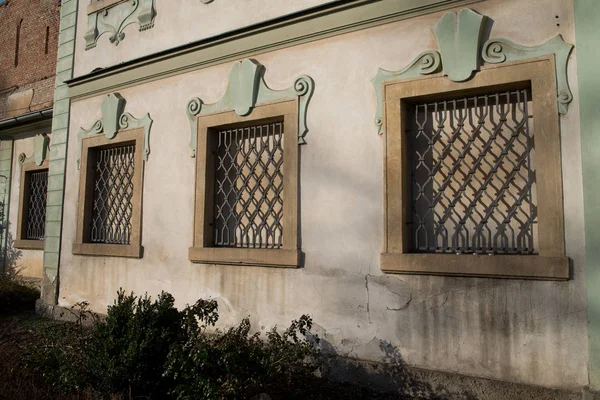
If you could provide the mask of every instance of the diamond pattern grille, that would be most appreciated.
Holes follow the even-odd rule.
[[[214,223],[214,245],[218,247],[272,248],[281,248],[283,237],[282,219],[283,215],[283,121],[240,128],[219,130],[216,148]]]
[[[536,252],[537,226],[535,156],[533,130],[533,117],[529,113],[530,94],[527,89],[432,103],[424,103],[413,106],[412,128],[409,135],[412,190],[412,249],[417,252],[515,254],[532,254]]]
[[[45,234],[46,210],[46,206],[48,182],[48,170],[29,173],[26,226],[25,239],[30,240],[44,240]]]
[[[91,228],[90,233],[90,241],[94,243],[121,244],[130,244],[132,225],[131,221],[133,208],[132,203],[133,192],[134,162],[135,145],[127,145],[119,147],[97,150],[94,169],[94,181]]]

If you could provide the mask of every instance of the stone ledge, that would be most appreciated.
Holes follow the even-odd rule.
[[[37,299],[35,309],[36,313],[42,317],[55,320],[69,322],[77,322],[79,319],[81,314],[79,310],[72,309],[56,305],[52,305],[45,302],[41,299]],[[106,315],[89,312],[88,311],[89,317],[82,319],[84,325],[89,326],[93,324],[95,320],[102,320]]]

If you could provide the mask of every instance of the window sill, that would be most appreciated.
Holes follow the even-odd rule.
[[[18,249],[29,250],[44,250],[44,245],[45,241],[43,240],[26,240],[22,239],[24,240],[14,240],[13,244],[13,248],[14,247]]]
[[[382,271],[387,273],[437,275],[486,277],[503,278],[547,280],[569,280],[569,257],[560,256],[554,257],[534,255],[463,255],[441,254],[417,254],[383,253],[380,258],[380,263]]]
[[[136,245],[101,244],[97,243],[73,243],[72,254],[77,255],[102,256],[114,257],[137,258],[142,258],[142,246]]]
[[[299,250],[271,249],[256,249],[234,248],[203,248],[191,247],[189,250],[189,260],[196,263],[236,265],[279,267],[295,268],[299,266]]]
[[[88,5],[87,10],[87,14],[89,15],[108,8],[120,3],[122,3],[127,1],[129,0],[99,0],[101,1],[96,1]]]

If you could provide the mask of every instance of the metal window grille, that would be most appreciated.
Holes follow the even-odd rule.
[[[129,244],[132,230],[132,215],[133,209],[132,200],[134,189],[133,185],[135,144],[97,150],[94,167],[94,183],[92,203],[92,214],[90,234],[90,241],[94,243],[121,244]]]
[[[28,187],[27,210],[26,224],[25,239],[30,240],[44,240],[45,234],[46,211],[46,207],[48,180],[48,170],[38,171],[29,173]]]
[[[530,113],[530,90],[520,90],[452,100],[414,105],[412,109],[412,126],[409,138],[412,188],[412,245],[415,252],[511,254],[532,254],[536,252],[537,224],[535,158],[533,130],[533,117]]]
[[[218,247],[270,248],[281,248],[283,237],[282,219],[283,215],[283,121],[264,123],[242,128],[228,129],[221,129],[217,131],[214,201],[213,244]]]

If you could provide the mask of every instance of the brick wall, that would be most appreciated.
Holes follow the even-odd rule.
[[[9,95],[32,88],[34,92],[32,101],[28,111],[46,108],[52,105],[55,72],[57,55],[60,14],[59,0],[8,0],[0,5],[0,119],[6,118],[7,111],[7,100]],[[20,23],[18,54],[18,63],[15,67],[15,54],[17,46],[17,31]]]

